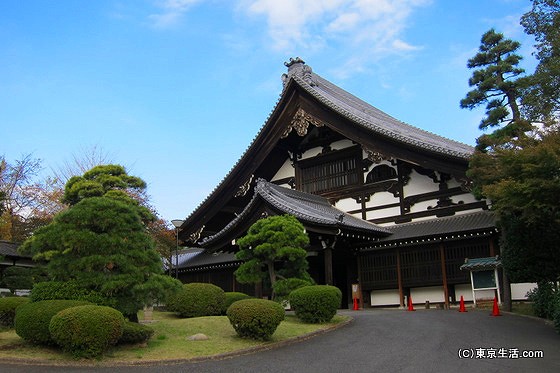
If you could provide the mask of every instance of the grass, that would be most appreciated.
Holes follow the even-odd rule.
[[[348,320],[348,317],[337,315],[329,323],[321,324],[306,324],[301,322],[295,316],[287,315],[285,320],[280,324],[270,341],[263,342],[239,338],[225,316],[206,317],[186,319],[180,319],[171,313],[154,311],[153,317],[154,321],[149,324],[155,331],[154,335],[146,344],[140,345],[117,346],[109,350],[100,361],[104,363],[133,363],[168,360],[194,359],[230,353],[258,347],[265,346],[299,337],[320,330],[330,328]],[[56,348],[48,348],[32,345],[23,340],[12,330],[0,332],[0,359],[21,359],[33,362],[66,363],[77,362],[69,355],[65,354]],[[187,337],[201,332],[210,338],[205,341],[188,341]]]
[[[532,306],[532,302],[512,302],[512,313],[529,316],[535,316]],[[477,309],[489,310],[493,310],[493,302],[489,301],[490,302],[477,302]],[[503,309],[503,304],[500,308],[501,312]]]

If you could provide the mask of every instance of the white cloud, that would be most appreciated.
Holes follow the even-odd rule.
[[[161,12],[153,14],[148,16],[150,20],[152,25],[157,28],[166,28],[174,26],[189,9],[193,5],[201,0],[165,0],[158,2],[157,6],[161,8]]]
[[[421,48],[403,40],[403,32],[406,28],[411,14],[416,8],[431,3],[431,0],[285,0],[241,0],[239,8],[253,18],[262,17],[266,20],[268,36],[271,48],[279,52],[288,53],[299,53],[303,50],[307,53],[335,44],[344,46],[340,53],[353,53],[348,59],[356,69],[363,68],[364,60],[377,59],[396,53],[407,53]]]

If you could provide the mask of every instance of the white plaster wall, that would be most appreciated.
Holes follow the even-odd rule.
[[[408,184],[404,186],[404,197],[413,195],[438,191],[439,187],[437,183],[434,183],[432,179],[426,176],[419,174],[416,170],[412,170]]]
[[[272,181],[279,180],[285,178],[291,177],[295,177],[295,171],[289,159],[287,159],[282,166],[274,176],[271,180]]]
[[[445,302],[445,295],[442,286],[435,286],[433,287],[424,287],[414,288],[410,289],[410,293],[414,304],[424,303],[429,300],[431,303],[438,302]]]
[[[468,284],[461,284],[455,285],[455,298],[458,302],[459,301],[462,294],[464,301],[473,301],[471,284],[470,283]]]
[[[371,207],[375,207],[389,204],[398,203],[399,199],[395,197],[392,193],[388,192],[377,192],[372,196],[368,202],[366,202],[366,208]]]
[[[454,203],[458,203],[461,201],[466,204],[476,202],[478,201],[473,194],[467,193],[459,195],[455,196],[454,196],[451,198]]]
[[[330,146],[333,150],[339,150],[351,147],[355,145],[351,140],[345,139],[343,140],[341,140],[331,143]]]
[[[389,208],[371,211],[366,212],[366,219],[369,220],[381,218],[391,216],[399,215],[400,213],[400,208],[398,207],[391,207],[393,208]]]
[[[462,294],[465,301],[473,301],[472,290],[471,284],[462,284],[460,285],[455,285],[455,296],[457,301],[459,301]],[[495,290],[476,290],[475,295],[477,300],[493,300],[495,295]]]
[[[419,202],[413,205],[410,210],[410,213],[427,211],[429,206],[434,207],[437,205],[437,199],[432,199],[434,200],[431,200]]]
[[[371,306],[392,306],[396,305],[399,306],[400,304],[399,292],[398,289],[390,289],[386,290],[374,290],[370,292]]]
[[[537,283],[511,283],[511,288],[512,300],[527,300],[527,292],[537,287]]]
[[[301,159],[306,159],[314,157],[322,153],[322,147],[314,147],[316,148],[312,148],[303,153]]]
[[[495,291],[493,290],[478,290],[474,292],[476,293],[475,294],[477,301],[482,300],[493,300],[495,296]]]
[[[350,198],[346,198],[340,200],[335,203],[335,207],[336,207],[341,210],[346,212],[354,210],[357,210],[361,208],[361,204],[357,203],[355,199]]]

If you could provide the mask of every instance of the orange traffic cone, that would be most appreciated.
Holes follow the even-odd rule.
[[[408,299],[408,311],[415,311],[415,309],[414,309],[411,296],[409,296]]]
[[[460,301],[460,305],[459,312],[467,312],[466,307],[465,309],[464,299],[462,295],[461,294]]]
[[[353,310],[359,310],[359,307],[357,298],[353,298]]]
[[[497,298],[496,296],[494,299],[493,308],[493,310],[491,316],[501,316],[498,305]]]

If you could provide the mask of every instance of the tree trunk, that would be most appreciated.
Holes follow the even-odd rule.
[[[275,297],[274,289],[274,285],[276,281],[276,275],[274,267],[274,262],[270,261],[268,261],[267,264],[269,274],[271,285],[272,295],[271,293],[271,297],[272,301]]]
[[[509,312],[513,311],[512,310],[512,303],[511,286],[509,278],[509,277],[504,269],[503,272],[502,280],[503,288],[503,293],[504,297],[503,301],[504,305],[504,311]]]

